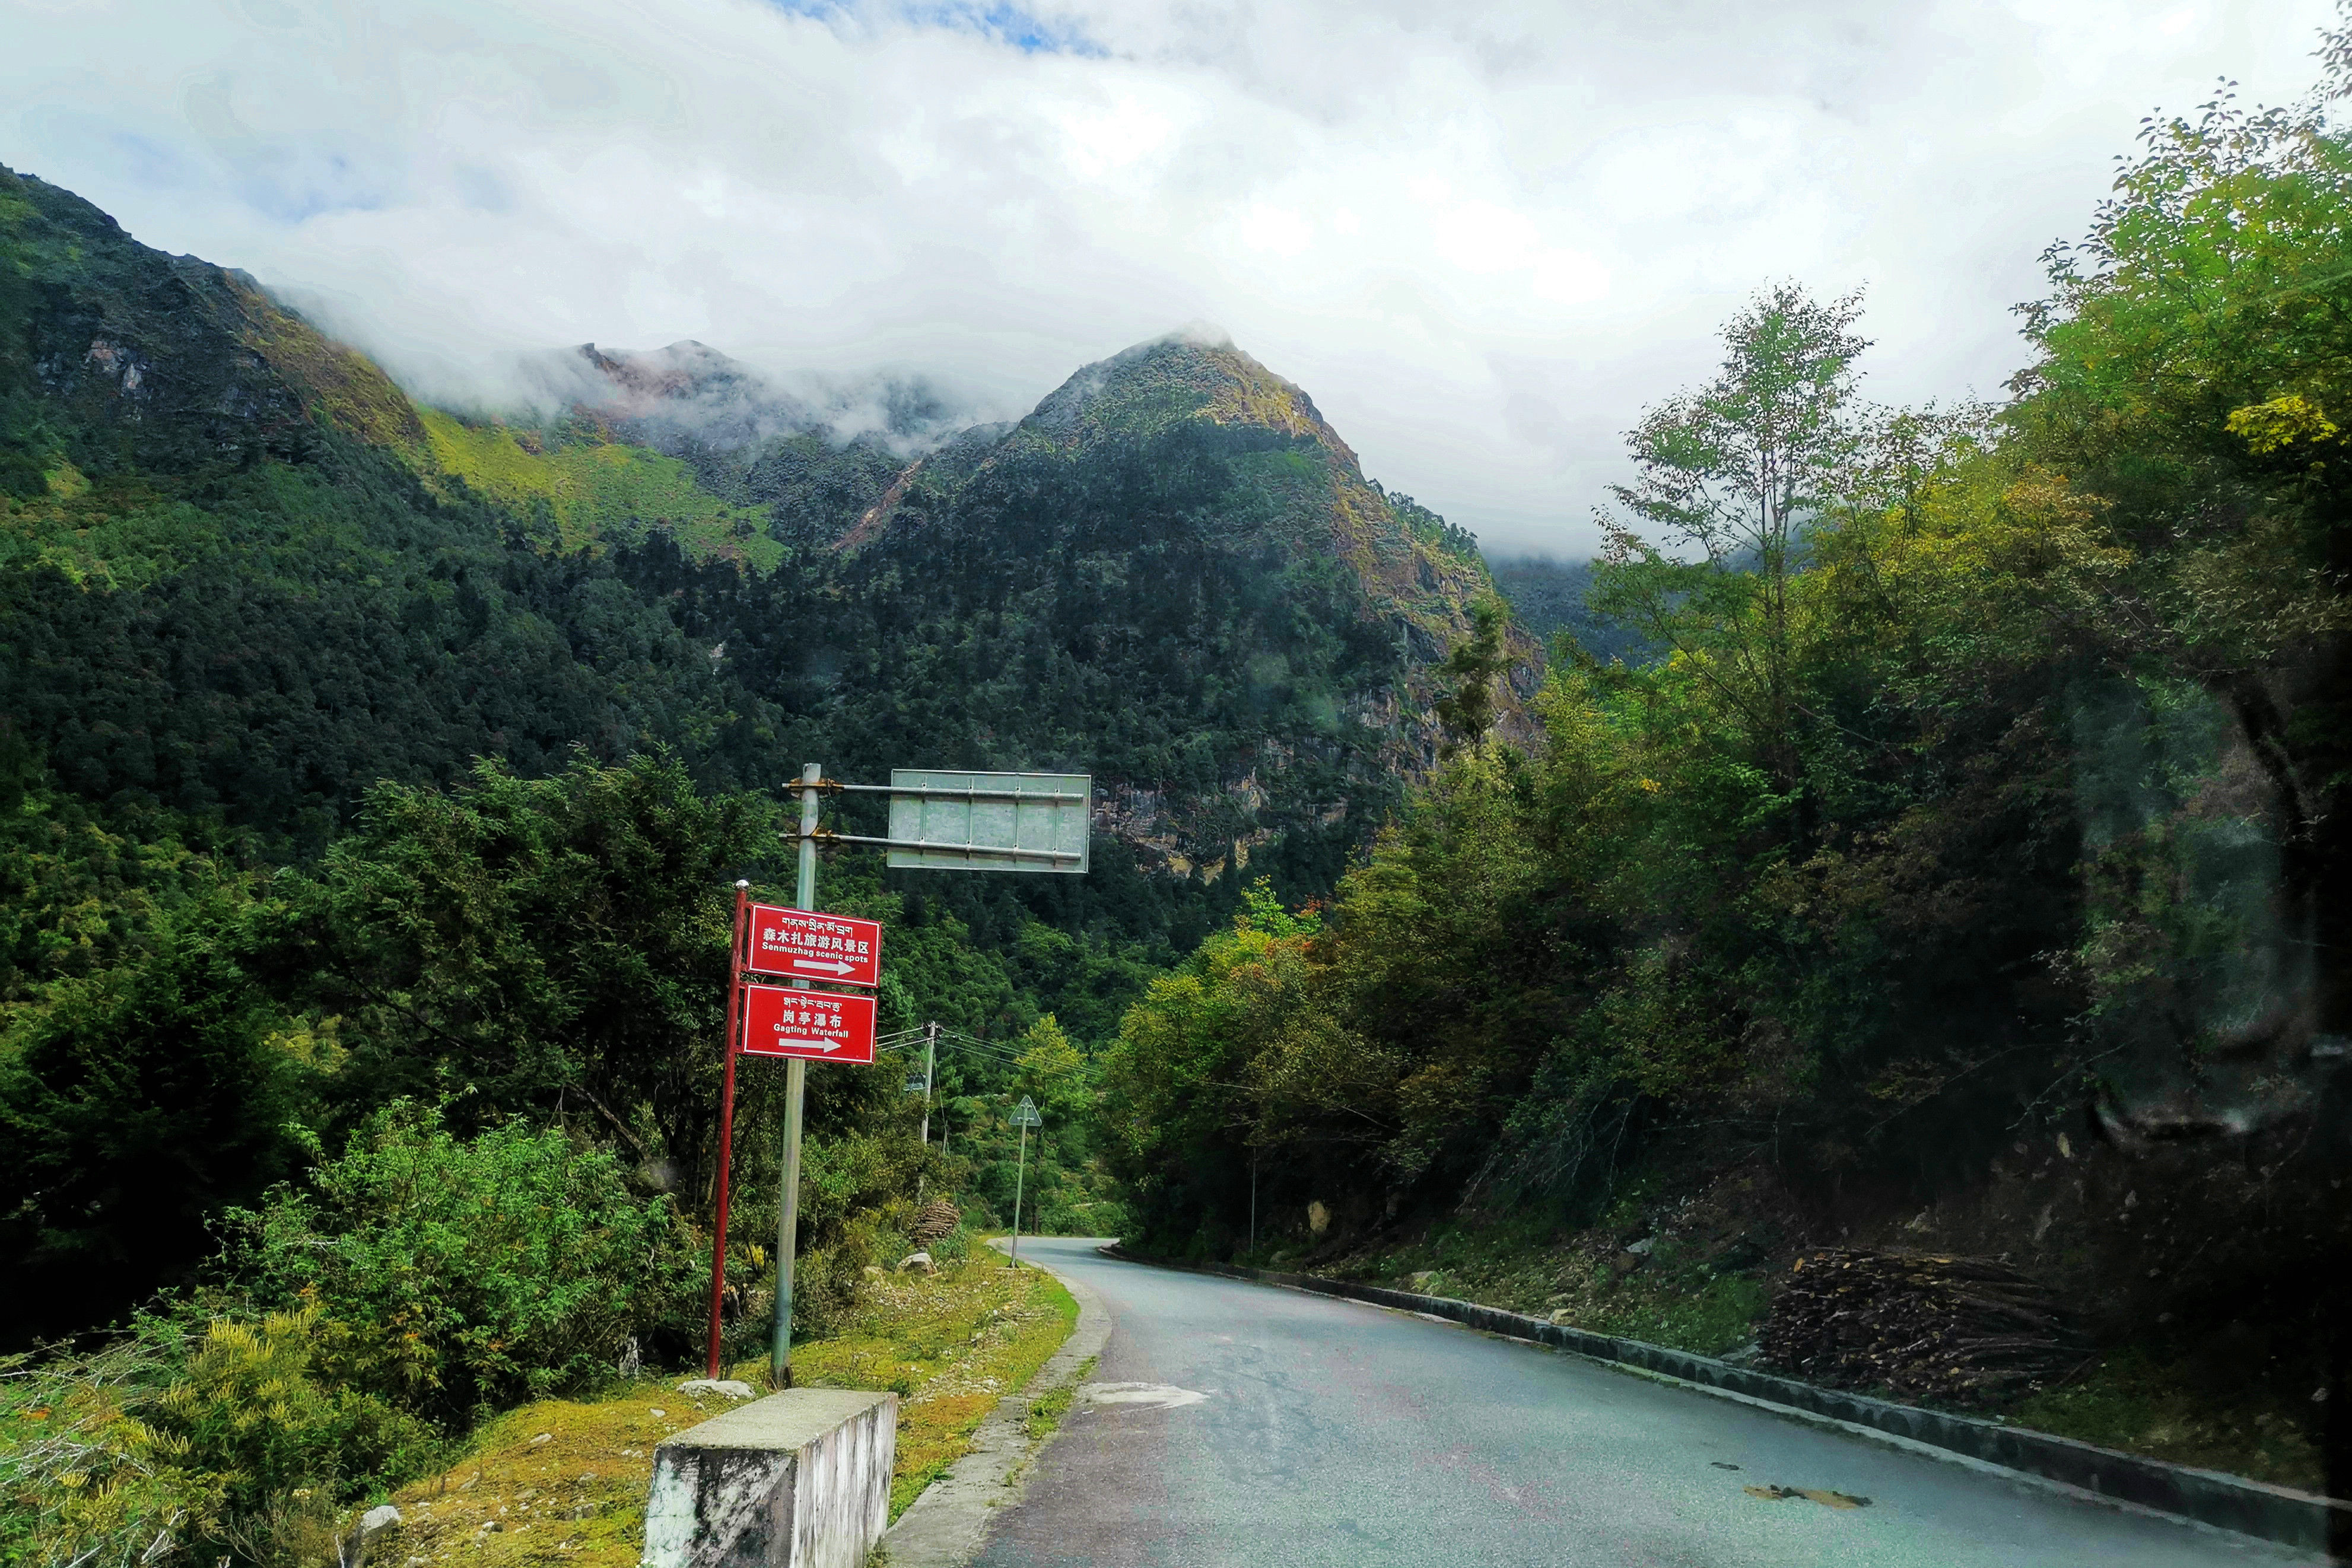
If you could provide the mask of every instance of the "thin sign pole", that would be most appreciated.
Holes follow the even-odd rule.
[[[786,1116],[781,1182],[777,1253],[778,1273],[771,1375],[772,1385],[779,1389],[791,1387],[790,1354],[793,1280],[806,1061],[795,1056],[787,1064]],[[814,834],[818,820],[818,786],[823,777],[821,764],[807,763],[802,775],[802,812],[795,908],[815,911],[816,857]],[[809,989],[809,981],[795,979],[795,988]]]
[[[715,1380],[720,1375],[721,1327],[726,1246],[729,1218],[732,1120],[740,1023],[741,987],[749,883],[740,880],[735,883],[736,896],[730,955],[718,1161],[707,1375]]]
[[[928,1133],[935,1064],[935,1051],[938,1026],[935,1020],[927,1023],[924,1083],[924,1104],[920,1140],[924,1146],[928,1147]]]
[[[1016,1198],[1013,1215],[1012,1251],[1012,1268],[1018,1270],[1018,1243],[1020,1233],[1020,1216],[1025,1175],[1025,1150],[1028,1124],[1025,1121],[1022,1124],[1020,1158],[1016,1178]]]

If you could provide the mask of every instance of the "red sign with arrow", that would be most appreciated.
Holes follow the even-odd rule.
[[[871,995],[814,991],[748,983],[743,988],[747,1025],[742,1048],[744,1053],[870,1064],[875,1061],[877,1002]]]
[[[751,949],[748,967],[761,973],[863,987],[878,987],[882,929],[878,922],[822,913],[756,904],[751,907]]]

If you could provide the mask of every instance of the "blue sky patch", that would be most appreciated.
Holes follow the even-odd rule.
[[[1003,3],[982,4],[948,0],[932,4],[912,3],[874,8],[916,26],[975,35],[1025,54],[1065,54],[1099,58],[1108,52],[1076,27],[1049,22],[1015,5]],[[780,11],[830,22],[849,16],[865,7],[840,0],[770,0]]]

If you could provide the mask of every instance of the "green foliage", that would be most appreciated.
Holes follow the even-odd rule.
[[[206,1217],[226,1205],[248,1202],[290,1169],[300,1150],[299,1124],[331,1047],[293,1020],[255,984],[236,952],[237,906],[218,894],[180,908],[145,950],[121,965],[53,985],[45,1006],[16,1014],[0,1040],[0,1241],[16,1273],[0,1333],[16,1341],[71,1332],[122,1313],[163,1280],[183,1278],[208,1249]]]
[[[1564,635],[1567,646],[1603,664],[1612,661],[1639,664],[1650,657],[1651,650],[1633,631],[1598,613],[1591,603],[1595,563],[1588,560],[1561,561],[1546,558],[1489,559],[1486,563],[1496,592],[1508,603],[1513,622],[1549,646]]]
[[[522,779],[488,762],[451,792],[385,783],[372,793],[361,824],[275,912],[268,958],[320,1008],[344,1017],[352,1057],[338,1091],[365,1105],[405,1094],[450,1095],[460,1114],[487,1121],[526,1111],[547,1116],[570,1103],[648,1161],[675,1160],[695,1174],[706,1167],[724,1000],[730,873],[769,852],[774,808],[750,795],[704,795],[673,758],[642,755],[617,768],[580,760],[554,779]]]
[[[437,1436],[423,1422],[372,1394],[322,1383],[319,1377],[320,1322],[315,1307],[252,1322],[214,1321],[192,1344],[184,1371],[142,1412],[161,1441],[211,1503],[212,1532],[252,1561],[293,1560],[310,1555],[334,1536],[335,1506],[421,1469],[438,1451]]]
[[[1601,613],[1629,623],[1708,685],[1715,706],[1746,719],[1745,753],[1769,764],[1780,789],[1801,800],[1801,757],[1791,742],[1804,700],[1792,687],[1791,583],[1801,565],[1805,529],[1853,495],[1850,480],[1861,438],[1853,410],[1856,383],[1853,362],[1869,345],[1853,329],[1862,311],[1858,294],[1823,304],[1793,282],[1766,287],[1724,328],[1724,365],[1714,382],[1650,410],[1626,439],[1640,478],[1612,490],[1622,507],[1663,536],[1664,549],[1612,519],[1596,589]]]
[[[217,1320],[192,1328],[157,1318],[92,1355],[10,1359],[0,1392],[0,1550],[11,1563],[89,1562],[120,1568],[194,1555],[276,1568],[334,1558],[341,1509],[430,1466],[442,1447],[430,1427],[372,1396],[321,1380],[315,1309],[243,1321]]]
[[[552,528],[549,545],[565,551],[638,543],[654,530],[668,535],[690,558],[728,559],[761,570],[772,570],[784,559],[784,549],[740,509],[698,486],[692,467],[677,458],[580,434],[549,443],[536,433],[519,434],[500,424],[470,425],[430,409],[420,415],[433,462],[442,473],[524,516],[537,516],[539,503]]]
[[[689,1335],[708,1264],[667,1198],[636,1197],[619,1161],[562,1133],[513,1122],[461,1140],[432,1111],[396,1102],[361,1125],[342,1156],[320,1165],[303,1186],[278,1188],[258,1209],[232,1213],[230,1266],[246,1289],[266,1304],[317,1308],[330,1364],[342,1380],[449,1424],[525,1399],[579,1390],[613,1373],[626,1340]]]
[[[1505,638],[1509,621],[1509,607],[1500,596],[1490,591],[1481,595],[1472,605],[1472,633],[1451,652],[1437,672],[1451,685],[1432,706],[1453,747],[1484,739],[1496,717],[1496,686],[1511,663]]]

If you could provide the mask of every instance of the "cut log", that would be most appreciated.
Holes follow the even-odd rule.
[[[2092,1346],[2047,1287],[2000,1263],[1977,1259],[1827,1248],[1799,1259],[1775,1298],[1759,1338],[1764,1360],[1781,1370],[1829,1386],[1883,1389],[1899,1398],[1981,1406],[2029,1394],[2063,1381],[2088,1360]]]
[[[953,1205],[943,1200],[933,1200],[918,1210],[911,1228],[911,1238],[926,1248],[950,1234],[960,1226],[961,1214]]]

